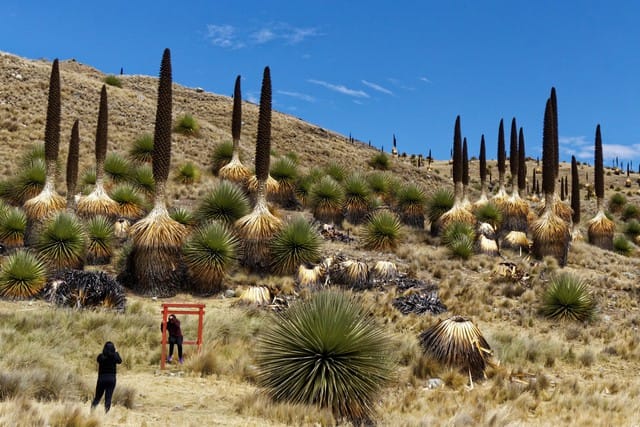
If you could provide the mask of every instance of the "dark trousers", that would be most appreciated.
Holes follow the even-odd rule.
[[[183,351],[182,347],[183,341],[183,337],[171,336],[169,336],[169,357],[172,357],[174,349],[174,345],[177,345],[178,353],[178,357],[181,359],[183,356]]]
[[[112,397],[116,384],[116,379],[115,375],[103,375],[98,377],[96,388],[95,396],[92,402],[92,408],[96,407],[99,403],[102,398],[103,394],[105,398],[105,412],[108,412],[111,406]]]

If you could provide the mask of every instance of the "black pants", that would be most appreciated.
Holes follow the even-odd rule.
[[[183,337],[171,336],[169,336],[169,357],[172,357],[174,349],[174,344],[177,345],[178,353],[178,357],[181,359],[183,356],[183,350],[182,346],[183,342]]]
[[[92,408],[96,407],[99,403],[104,393],[105,399],[105,412],[108,412],[111,406],[112,397],[116,384],[116,376],[112,374],[104,375],[98,377],[96,388],[95,396],[92,402]]]

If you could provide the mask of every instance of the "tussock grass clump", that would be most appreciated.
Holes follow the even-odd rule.
[[[397,206],[401,221],[405,224],[414,227],[422,229],[424,226],[427,198],[426,194],[422,188],[416,184],[412,183],[407,183],[402,186],[396,194]]]
[[[96,216],[87,220],[86,227],[88,244],[87,245],[87,256],[86,260],[88,265],[100,265],[109,264],[113,253],[114,226],[112,221],[108,218],[103,216]]]
[[[44,263],[31,253],[23,250],[19,250],[5,259],[0,267],[0,296],[5,298],[18,299],[29,298],[35,296],[40,293],[46,282],[46,269]]]
[[[43,227],[34,246],[45,263],[53,270],[58,270],[66,268],[71,268],[82,269],[84,264],[87,245],[87,234],[82,224],[76,216],[65,212],[60,212],[43,224]]]
[[[26,216],[22,210],[16,207],[9,208],[9,209],[0,216],[0,243],[5,246],[6,249],[18,248],[24,244],[24,236],[27,224],[27,220]]]
[[[592,319],[595,313],[596,305],[595,301],[587,286],[586,282],[575,276],[566,273],[554,277],[543,295],[541,311],[547,317],[551,319],[585,321]]]
[[[196,231],[186,242],[183,249],[184,260],[187,266],[190,279],[190,291],[200,295],[210,295],[223,290],[223,281],[231,267],[236,263],[239,247],[239,241],[232,233],[227,225],[220,222],[210,222],[203,228]]]
[[[249,202],[246,195],[239,186],[232,182],[226,181],[222,181],[210,192],[202,198],[195,211],[195,217],[199,223],[203,224],[207,222],[216,220],[231,224],[249,213]]]
[[[364,225],[363,240],[363,246],[368,249],[381,251],[392,250],[396,248],[400,240],[402,233],[402,225],[397,215],[387,210],[379,210],[372,213]]]
[[[309,201],[314,217],[318,220],[327,223],[333,223],[338,224],[342,223],[343,213],[344,191],[342,187],[336,180],[329,176],[325,176],[312,186],[310,192]]]
[[[152,159],[153,145],[153,135],[147,133],[142,135],[135,139],[128,153],[130,159],[137,163],[151,163]]]
[[[108,75],[103,80],[106,85],[112,86],[120,88],[122,87],[122,82],[117,76],[113,75]]]
[[[375,154],[368,162],[370,166],[377,170],[381,170],[385,171],[390,169],[391,161],[388,155],[383,152]]]
[[[625,195],[617,192],[611,195],[609,200],[608,207],[609,211],[613,213],[617,213],[621,212],[627,203],[627,199]]]
[[[177,181],[183,184],[190,185],[195,183],[199,181],[201,173],[199,168],[191,162],[187,162],[179,167],[176,176]]]
[[[627,256],[631,255],[634,251],[634,245],[623,235],[617,235],[613,240],[613,247],[614,251],[623,255]]]
[[[179,133],[184,135],[195,136],[199,136],[200,126],[196,118],[190,114],[186,113],[178,117],[177,121],[174,127],[174,132]]]
[[[374,415],[375,401],[382,388],[391,380],[394,364],[392,353],[393,345],[385,331],[373,323],[362,306],[346,294],[333,291],[325,291],[314,295],[311,300],[298,303],[269,323],[258,339],[256,362],[258,366],[258,382],[275,402],[287,402],[295,404],[310,404],[331,409],[337,418],[345,418],[357,424],[369,419]]]
[[[475,379],[483,378],[487,367],[490,363],[492,355],[491,348],[476,325],[468,319],[461,316],[455,316],[439,322],[423,331],[419,336],[421,347],[425,353],[447,367],[457,369]]]
[[[320,258],[320,249],[322,240],[319,234],[304,217],[298,216],[288,223],[284,225],[280,231],[276,234],[270,244],[272,259],[271,270],[277,274],[293,274],[301,264],[310,264],[318,262]]]

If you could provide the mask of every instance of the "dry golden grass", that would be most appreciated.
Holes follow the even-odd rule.
[[[357,243],[325,242],[323,258],[341,252],[348,258],[374,266],[378,261],[393,262],[399,271],[438,285],[440,298],[450,311],[440,316],[403,315],[391,305],[397,291],[391,286],[358,294],[397,338],[400,364],[394,384],[383,393],[376,418],[381,426],[454,425],[632,425],[640,412],[640,379],[634,373],[640,361],[639,258],[622,256],[579,241],[572,241],[565,270],[587,281],[599,305],[596,320],[585,324],[555,323],[541,317],[536,311],[551,274],[560,268],[553,259],[533,260],[526,253],[502,248],[501,255],[528,273],[528,281],[495,280],[494,268],[501,259],[478,254],[465,261],[450,259],[445,248],[425,230],[418,229],[406,234],[392,255],[365,251]],[[63,365],[77,384],[74,392],[53,400],[34,398],[31,387],[19,397],[0,400],[0,425],[10,425],[26,420],[38,425],[72,419],[78,425],[127,426],[188,425],[330,425],[335,422],[330,414],[313,408],[276,405],[263,398],[253,381],[253,342],[267,309],[232,304],[238,299],[196,298],[180,294],[169,301],[206,303],[204,349],[198,356],[186,345],[187,362],[160,372],[159,315],[161,302],[129,294],[126,314],[90,313],[53,309],[40,301],[14,302],[0,301],[2,367],[34,380],[46,372],[51,383],[68,379],[53,375]],[[0,177],[16,176],[20,166],[14,157],[43,140],[46,99],[50,64],[0,53]],[[295,151],[301,173],[334,162],[365,173],[371,168],[366,163],[378,150],[275,111],[272,120],[272,149],[277,155]],[[454,314],[470,318],[482,332],[501,366],[487,370],[488,379],[469,388],[468,376],[446,369],[422,354],[417,337],[423,330]],[[214,147],[230,138],[232,99],[174,85],[174,117],[189,111],[201,124],[201,138],[173,134],[173,165],[189,162],[208,172]],[[63,113],[61,141],[67,141],[74,119],[81,119],[80,170],[90,166],[94,158],[91,129],[95,129],[99,90],[105,74],[71,60],[60,62]],[[110,92],[110,149],[124,156],[138,135],[153,132],[157,78],[124,75],[122,88]],[[123,393],[109,414],[89,413],[89,399],[95,384],[95,357],[106,339],[115,341],[125,360],[119,371],[117,392]],[[392,174],[400,179],[417,183],[431,192],[442,186],[451,186],[450,167],[446,161],[433,162],[429,171],[401,158],[391,158]],[[240,293],[251,286],[265,286],[275,295],[293,295],[293,278],[250,275],[240,269],[232,272],[226,285]],[[203,172],[202,181],[190,189],[174,181],[167,184],[169,206],[192,207],[219,179]],[[244,103],[241,155],[246,165],[253,162],[258,106]],[[470,201],[479,196],[478,161],[470,161]],[[624,187],[625,175],[605,176],[607,191]],[[582,219],[596,215],[596,199],[582,200]],[[640,204],[639,192],[633,187],[624,191],[629,203]],[[195,330],[195,319],[183,319],[184,330],[191,337]],[[580,164],[581,181],[587,172],[592,180],[593,168]],[[432,378],[440,378],[444,385],[430,389]],[[569,164],[560,163],[560,175],[568,175]],[[62,142],[59,155],[64,158],[69,147]],[[63,188],[61,173],[55,186]],[[532,171],[536,163],[529,160],[528,169]],[[496,172],[495,160],[487,163]],[[116,272],[113,264],[106,271]]]

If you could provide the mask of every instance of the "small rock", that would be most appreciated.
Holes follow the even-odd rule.
[[[432,378],[427,381],[427,388],[430,389],[434,389],[439,388],[444,386],[444,381],[438,378]]]
[[[17,73],[14,76],[15,79],[19,80],[23,80],[23,78],[21,74]]]
[[[236,291],[232,289],[227,289],[224,293],[224,297],[227,298],[235,298],[236,296]]]
[[[204,89],[200,87],[196,87],[195,90],[198,93],[203,93],[204,91]]]

